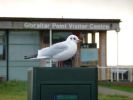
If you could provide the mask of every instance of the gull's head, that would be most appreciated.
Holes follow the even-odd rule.
[[[75,35],[70,35],[69,37],[68,35],[67,41],[72,41],[76,43],[78,43],[80,41],[78,37]]]

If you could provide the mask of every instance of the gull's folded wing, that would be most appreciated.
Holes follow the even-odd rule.
[[[43,57],[37,57],[26,59],[29,60],[37,60],[46,59],[44,60],[49,59],[51,58],[45,56]]]
[[[57,43],[49,47],[41,49],[42,50],[38,50],[38,57],[39,57],[43,56],[41,57],[45,56],[48,57],[52,57],[68,49],[67,43],[66,45],[64,42],[60,42],[62,43]]]

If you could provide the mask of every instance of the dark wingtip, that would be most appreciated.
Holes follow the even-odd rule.
[[[24,56],[24,59],[29,59],[37,57],[37,54],[29,56]]]
[[[25,56],[24,55],[24,59],[29,59],[29,57]]]

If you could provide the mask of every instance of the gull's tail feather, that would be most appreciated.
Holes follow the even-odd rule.
[[[24,59],[29,60],[36,60],[39,59],[37,60],[41,59],[39,60],[43,59],[47,60],[48,59],[52,59],[50,57],[46,56],[38,56],[36,53],[35,55],[29,56],[24,56]]]
[[[24,56],[24,59],[30,59],[38,57],[37,56],[37,54],[29,56]]]

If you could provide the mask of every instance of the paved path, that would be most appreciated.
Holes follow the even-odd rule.
[[[110,95],[121,95],[131,97],[133,98],[133,93],[131,93],[123,91],[112,89],[104,87],[98,87],[98,93]]]

